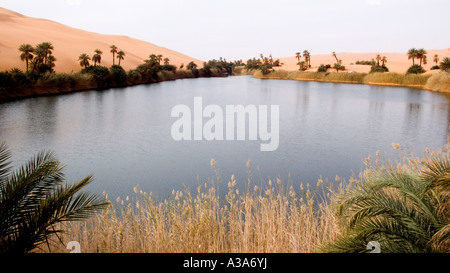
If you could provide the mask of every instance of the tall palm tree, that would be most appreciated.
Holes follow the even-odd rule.
[[[20,56],[21,60],[24,61],[25,59],[26,63],[26,70],[28,73],[29,64],[29,60],[30,62],[33,58],[34,57],[32,53],[34,52],[34,48],[29,44],[23,44],[19,47],[19,51],[22,52]]]
[[[89,65],[89,60],[91,59],[89,55],[85,53],[84,53],[80,55],[78,60],[80,61],[80,66],[84,66],[86,69]]]
[[[115,45],[111,45],[110,48],[111,49],[110,52],[112,53],[113,57],[113,66],[115,63],[115,55],[118,51],[118,49]]]
[[[157,56],[157,60],[159,64],[160,64],[163,59],[163,55],[159,54]]]
[[[47,62],[47,57],[52,54],[52,50],[54,50],[54,47],[51,42],[44,42],[36,46],[36,48],[40,48],[42,50],[42,54],[43,58],[42,62],[45,63]]]
[[[379,54],[376,56],[377,66],[380,66],[380,62],[382,58],[380,54]]]
[[[448,157],[427,159],[423,169],[419,171],[408,173],[403,172],[394,167],[386,171],[376,170],[366,179],[354,184],[352,188],[344,194],[339,204],[337,212],[346,227],[344,235],[333,243],[323,247],[321,251],[332,252],[368,252],[367,246],[369,242],[375,241],[380,244],[381,252],[450,252],[450,162]]]
[[[416,55],[417,53],[417,57],[420,61],[420,65],[421,67],[424,60],[424,58],[426,58],[427,51],[425,49],[421,48],[422,49],[418,49]]]
[[[305,58],[306,65],[309,67],[311,66],[310,61],[310,52],[308,50],[304,50],[303,53],[303,55]]]
[[[51,236],[60,233],[59,224],[72,221],[81,221],[107,206],[108,202],[99,196],[79,191],[93,181],[91,175],[73,184],[68,184],[62,171],[63,167],[51,152],[41,152],[32,158],[23,166],[13,172],[9,160],[12,157],[5,144],[0,144],[0,253],[24,253],[29,252],[45,243],[48,245],[48,241]]]
[[[413,65],[416,63],[414,61],[417,57],[418,59],[418,50],[416,48],[412,48],[408,50],[407,55],[408,55],[408,59],[412,59]]]
[[[384,56],[381,58],[382,66],[385,66],[385,63],[387,63],[387,58],[388,57]]]
[[[439,57],[438,54],[435,54],[433,60],[436,64],[437,67],[439,61]]]
[[[335,58],[337,63],[341,63],[340,62],[337,57],[336,53],[333,51],[332,54],[334,58]]]
[[[119,61],[118,65],[120,66],[121,60],[124,60],[125,53],[122,51],[118,51],[117,54],[117,58]]]
[[[301,57],[301,53],[300,52],[296,52],[296,57],[298,62],[300,62]]]
[[[94,51],[95,53],[92,58],[92,61],[94,61],[94,65],[95,67],[97,63],[100,64],[101,62],[101,55],[104,53],[99,49],[97,49]]]

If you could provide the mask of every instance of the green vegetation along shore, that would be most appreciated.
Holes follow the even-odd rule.
[[[433,91],[446,92],[450,92],[450,73],[443,71],[432,75],[428,74],[405,74],[386,72],[381,73],[377,72],[373,73],[356,73],[334,72],[317,72],[297,71],[275,70],[267,74],[263,74],[260,70],[249,70],[251,71],[244,72],[256,78],[265,79],[283,79],[288,80],[313,81],[343,83],[353,83],[377,85],[392,86],[399,86],[416,88]]]
[[[110,47],[114,64],[109,68],[101,65],[102,56],[103,52],[99,49],[94,49],[95,53],[91,58],[87,53],[83,53],[77,58],[82,69],[76,73],[56,73],[54,69],[57,59],[53,54],[54,47],[51,42],[44,42],[34,47],[28,44],[23,44],[19,47],[20,59],[25,62],[26,72],[18,68],[13,68],[8,71],[0,72],[0,101],[10,100],[27,97],[67,93],[77,91],[121,87],[187,78],[210,77],[220,77],[232,74],[235,63],[229,62],[222,58],[210,60],[203,63],[203,68],[198,68],[197,64],[192,61],[186,65],[182,64],[178,67],[170,64],[170,60],[160,55],[151,54],[142,64],[126,72],[120,64],[125,58],[125,54],[114,45]],[[114,63],[117,57],[118,64]]]

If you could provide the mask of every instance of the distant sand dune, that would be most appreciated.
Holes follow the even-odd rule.
[[[143,63],[148,58],[150,54],[160,54],[170,59],[170,63],[178,66],[183,62],[186,66],[190,61],[194,61],[197,65],[202,66],[203,61],[188,56],[175,51],[146,42],[125,36],[107,35],[95,33],[73,28],[51,21],[44,19],[31,18],[0,7],[0,72],[15,67],[25,70],[25,62],[20,60],[20,53],[18,49],[21,44],[26,43],[30,44],[34,46],[42,42],[50,42],[54,45],[55,49],[52,54],[57,58],[55,70],[58,72],[77,72],[81,70],[78,59],[78,56],[82,53],[86,53],[92,57],[95,49],[99,49],[103,51],[101,64],[107,66],[112,65],[112,54],[109,49],[110,45],[115,45],[126,54],[125,59],[121,61],[121,65],[127,70],[134,68]],[[116,58],[116,65],[118,61]]]

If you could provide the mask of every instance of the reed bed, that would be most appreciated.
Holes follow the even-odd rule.
[[[446,72],[441,72],[433,75],[429,78],[425,86],[425,89],[433,91],[450,92],[450,73]]]
[[[309,185],[300,185],[296,191],[293,185],[283,184],[281,180],[269,180],[267,186],[263,188],[256,186],[244,193],[239,191],[236,186],[237,182],[233,175],[228,183],[228,192],[224,200],[220,200],[217,188],[214,183],[198,186],[197,191],[173,191],[171,197],[158,203],[151,193],[144,193],[137,185],[134,189],[135,196],[124,200],[118,198],[109,209],[83,223],[73,223],[66,227],[62,237],[52,243],[49,252],[69,252],[60,242],[76,241],[80,243],[83,252],[92,253],[98,252],[115,253],[237,253],[315,252],[318,246],[331,241],[341,233],[329,202],[319,201],[319,194],[328,200],[332,200],[335,193],[330,185],[326,186],[327,181],[319,180],[317,188],[313,191]]]
[[[396,85],[403,86],[416,87],[423,88],[427,82],[431,75],[412,74],[388,73],[370,73],[365,77],[363,82],[370,84],[377,84]]]
[[[441,72],[433,75],[388,73],[357,73],[335,72],[320,72],[298,71],[275,70],[264,76],[260,70],[253,72],[253,77],[263,79],[281,79],[307,81],[337,82],[342,83],[354,83],[378,85],[397,86],[411,87],[443,92],[450,92],[450,73],[446,72]]]
[[[47,249],[39,250],[46,252],[70,252],[64,247],[70,240],[79,242],[83,253],[263,253],[303,253],[320,252],[331,243],[341,238],[346,231],[345,218],[337,214],[340,203],[347,198],[352,189],[370,180],[377,174],[389,171],[400,173],[420,173],[426,164],[438,158],[450,159],[450,139],[441,150],[426,149],[420,156],[394,143],[392,152],[383,155],[377,150],[376,155],[365,158],[363,162],[365,167],[358,177],[352,176],[347,182],[338,177],[333,182],[320,178],[315,185],[286,183],[278,179],[268,180],[265,186],[252,186],[250,179],[239,186],[233,175],[227,183],[228,191],[224,199],[219,198],[218,189],[220,177],[198,186],[195,192],[186,189],[182,191],[173,190],[170,197],[162,201],[156,201],[157,197],[142,191],[138,185],[134,189],[135,196],[113,200],[108,209],[84,222],[76,222],[62,227],[63,233],[52,241]],[[246,191],[239,191],[244,186]],[[210,164],[215,168],[215,162]]]

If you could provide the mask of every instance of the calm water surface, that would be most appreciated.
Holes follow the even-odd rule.
[[[450,100],[442,94],[406,88],[380,87],[355,84],[342,84],[273,80],[260,80],[244,76],[238,77],[182,80],[100,91],[89,91],[57,96],[32,98],[0,104],[0,141],[5,141],[13,153],[13,159],[18,165],[40,150],[52,150],[66,166],[65,172],[70,182],[94,173],[95,182],[89,186],[90,190],[99,193],[105,191],[111,196],[130,196],[138,183],[143,190],[165,198],[173,189],[181,190],[185,187],[195,190],[199,183],[203,184],[217,176],[209,163],[215,158],[221,181],[227,182],[234,173],[239,186],[243,189],[249,176],[254,184],[266,183],[268,178],[280,177],[283,181],[290,180],[296,185],[301,182],[315,184],[320,176],[332,179],[337,175],[348,178],[352,173],[358,174],[362,167],[362,159],[370,155],[374,156],[377,150],[386,155],[392,155],[392,143],[399,143],[406,149],[412,145],[414,150],[419,152],[428,147],[442,147],[449,133]],[[177,119],[171,117],[171,108],[178,104],[186,104],[192,108],[195,96],[203,97],[203,105],[216,104],[225,109],[226,104],[280,105],[280,147],[275,152],[260,152],[260,141],[174,141],[171,136],[171,126]],[[249,159],[253,163],[249,169],[246,164]],[[220,189],[226,190],[226,183]]]

